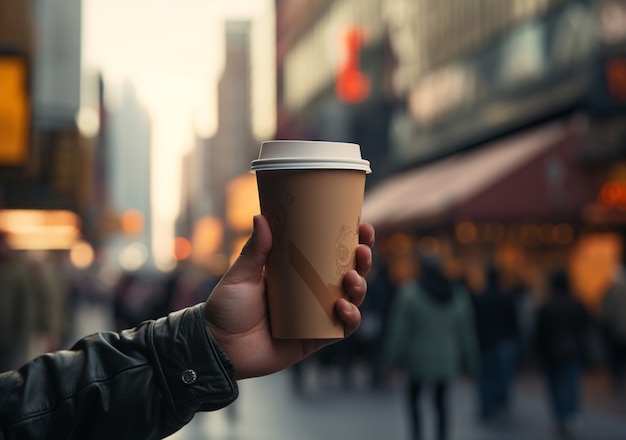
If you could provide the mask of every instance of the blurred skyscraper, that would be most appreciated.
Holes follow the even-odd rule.
[[[191,236],[194,223],[204,216],[210,215],[217,218],[225,225],[227,213],[227,186],[232,179],[248,172],[250,164],[258,152],[258,144],[252,132],[251,101],[251,22],[243,20],[225,21],[225,60],[224,69],[218,84],[218,126],[216,134],[210,138],[197,138],[197,146],[185,159],[183,165],[183,204],[181,217],[178,222],[178,234]],[[224,239],[225,253],[230,252],[230,238],[227,227]]]
[[[151,233],[151,195],[150,191],[151,177],[151,120],[147,109],[138,96],[133,83],[125,82],[119,91],[120,98],[117,105],[111,107],[108,138],[110,159],[110,190],[111,202],[117,211],[117,215],[121,217],[130,210],[138,210],[143,214],[144,226],[137,232],[121,231],[111,236],[110,251],[110,263],[117,266],[121,264],[124,269],[139,269],[147,262],[146,270],[154,267],[154,261],[147,261],[152,254]]]
[[[97,208],[93,196],[96,185],[94,171],[95,158],[101,151],[97,135],[100,124],[98,81],[85,82],[81,76],[82,22],[82,0],[60,0],[53,3],[40,0],[25,2],[17,0],[0,0],[0,56],[2,67],[0,86],[0,153],[0,207],[6,209],[2,227],[12,230],[14,247],[35,249],[70,249],[81,237],[92,241],[98,234]],[[70,236],[65,236],[49,226],[69,226],[75,230]],[[23,218],[9,227],[7,218],[24,214],[29,218],[27,226]],[[92,95],[93,99],[85,100],[85,93]],[[59,212],[65,220],[59,220]],[[25,134],[18,137],[14,133]]]
[[[208,176],[208,185],[206,195],[212,199],[212,211],[219,216],[225,216],[225,196],[224,189],[229,180],[238,175],[247,172],[251,161],[255,156],[258,148],[252,134],[251,115],[251,100],[250,25],[249,21],[227,21],[225,24],[226,50],[224,70],[218,85],[218,127],[216,135],[210,140],[207,147],[208,151],[205,171]]]

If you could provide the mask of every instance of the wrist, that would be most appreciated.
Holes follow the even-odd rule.
[[[229,404],[238,397],[238,389],[234,377],[234,369],[231,362],[207,328],[203,318],[201,304],[178,311],[156,321],[153,330],[154,351],[158,359],[159,374],[163,387],[173,406],[174,411],[184,418],[198,411],[207,411],[219,409]]]

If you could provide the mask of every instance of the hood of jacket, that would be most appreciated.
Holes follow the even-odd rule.
[[[443,274],[440,262],[433,258],[423,258],[421,261],[421,273],[419,282],[424,291],[433,299],[437,302],[446,303],[453,297],[453,289],[452,284]]]

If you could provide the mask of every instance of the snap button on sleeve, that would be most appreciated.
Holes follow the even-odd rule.
[[[184,383],[188,385],[195,383],[197,379],[197,375],[195,371],[192,369],[188,369],[183,372],[181,378],[183,382]]]

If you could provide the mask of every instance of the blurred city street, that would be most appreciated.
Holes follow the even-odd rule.
[[[319,383],[315,384],[317,374],[314,367],[309,369],[308,391],[300,394],[293,391],[290,371],[264,377],[240,382],[240,397],[232,406],[214,413],[200,414],[186,427],[168,439],[173,440],[285,440],[289,439],[308,440],[330,439],[345,440],[401,440],[410,439],[404,395],[399,382],[382,390],[358,389],[327,389]],[[532,373],[518,378],[513,405],[509,413],[487,424],[480,423],[475,416],[476,401],[473,382],[466,379],[456,383],[452,389],[450,440],[545,440],[558,438],[552,425],[540,378]],[[614,399],[607,392],[601,378],[589,375],[585,384],[584,412],[572,438],[590,440],[621,440],[626,438],[626,398]],[[426,400],[422,399],[423,418],[425,426],[424,439],[434,439],[431,408]]]
[[[362,320],[347,343],[336,343],[287,371],[240,382],[240,396],[233,405],[213,413],[202,413],[169,440],[416,440],[411,428],[421,417],[423,439],[485,440],[574,438],[584,440],[626,440],[626,0],[231,0],[227,1],[69,0],[0,0],[0,372],[18,369],[32,359],[76,345],[78,353],[101,350],[90,333],[123,331],[212,299],[203,316],[207,326],[229,336],[223,347],[253,349],[231,357],[236,371],[247,377],[275,371],[257,360],[288,353],[267,352],[269,327],[277,337],[276,306],[289,312],[298,324],[317,314],[350,331],[358,322],[339,295],[359,306]],[[162,389],[137,387],[130,368],[113,369],[131,392],[88,414],[94,423],[56,409],[50,423],[71,433],[40,430],[44,438],[145,438],[129,430],[168,432],[156,409],[141,404]],[[101,371],[88,362],[85,373],[60,379],[24,374],[36,382],[34,393],[0,388],[0,439],[8,428],[6,412],[42,410],[35,399],[71,400],[38,384],[60,385],[76,377],[101,380]],[[125,361],[144,365],[178,381],[180,371],[161,361],[182,352],[196,355],[201,338],[180,338],[172,329],[165,356],[145,356],[149,347],[115,346]],[[305,183],[266,185],[264,176],[310,176]],[[358,192],[328,176],[354,174],[360,171]],[[274,301],[274,291],[297,268],[284,300]],[[410,411],[409,394],[419,396],[421,412]],[[122,402],[138,413],[110,411]],[[98,431],[104,423],[115,432],[121,426],[120,436]],[[266,146],[279,144],[281,153],[273,157]],[[331,188],[329,199],[317,195],[322,186]],[[10,391],[30,405],[14,405]],[[301,294],[303,307],[287,304]],[[194,369],[182,381],[196,383]],[[273,265],[277,254],[289,267]],[[352,281],[352,267],[365,279]],[[338,214],[353,206],[351,219]],[[213,381],[205,391],[215,399]],[[104,365],[118,357],[99,357]],[[307,226],[291,227],[294,218]]]

